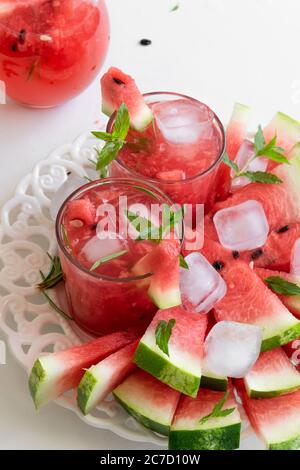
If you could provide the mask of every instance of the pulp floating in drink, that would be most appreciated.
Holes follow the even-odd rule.
[[[0,5],[0,80],[5,82],[7,95],[21,103],[38,107],[51,107],[71,99],[85,89],[98,73],[105,58],[108,47],[109,37],[109,20],[104,0],[6,0],[4,5]]]

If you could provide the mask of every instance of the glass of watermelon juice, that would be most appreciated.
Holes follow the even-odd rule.
[[[120,152],[117,159],[111,165],[110,172],[111,176],[138,176],[157,186],[179,204],[204,204],[206,212],[210,209],[214,201],[215,195],[216,174],[225,150],[225,133],[222,123],[213,111],[206,105],[190,97],[179,94],[167,92],[156,92],[144,94],[144,100],[153,112],[153,120],[142,133],[131,129],[126,139],[127,143]],[[115,116],[113,115],[109,121],[107,131],[111,132]]]
[[[4,81],[7,95],[20,103],[35,107],[52,107],[62,103],[74,97],[86,88],[99,72],[107,52],[109,40],[109,18],[104,0],[6,0],[0,4],[0,80]]]
[[[108,178],[86,184],[70,196],[63,204],[58,214],[56,224],[56,233],[65,283],[69,311],[76,323],[84,330],[93,335],[102,335],[136,326],[147,327],[157,309],[147,295],[151,273],[147,272],[135,276],[132,269],[139,260],[158,246],[155,241],[150,239],[139,241],[134,240],[140,233],[130,224],[126,211],[143,216],[147,220],[152,220],[153,206],[158,207],[164,205],[173,206],[171,200],[158,189],[140,180]]]

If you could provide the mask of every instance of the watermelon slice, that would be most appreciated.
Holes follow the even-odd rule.
[[[162,240],[153,250],[136,263],[132,270],[134,275],[141,275],[149,273],[153,273],[153,275],[150,279],[150,285],[148,291],[148,295],[156,306],[161,309],[172,308],[170,307],[181,305],[181,297],[179,283],[180,272],[179,269],[179,245],[178,240]]]
[[[278,298],[264,283],[254,272],[248,265],[242,262],[237,262],[229,265],[222,272],[228,288],[227,295],[219,303],[215,305],[215,314],[217,321],[232,321],[253,324],[261,327],[263,336],[262,351],[272,349],[287,343],[300,335],[300,323],[287,309]]]
[[[222,409],[236,408],[233,412],[225,417],[211,418],[201,425],[199,421],[204,417],[210,414],[215,406],[223,398],[224,393],[210,390],[200,389],[196,399],[184,396],[181,397],[170,431],[169,440],[169,450],[229,450],[239,448],[241,425],[241,420],[232,390],[224,405]]]
[[[153,120],[153,116],[151,110],[146,104],[142,95],[136,85],[134,79],[117,68],[111,67],[105,75],[101,78],[102,108],[103,113],[110,116],[124,103],[127,107],[129,111],[131,121],[131,125],[135,130],[140,131],[144,130]]]
[[[292,154],[288,155],[295,144],[296,145],[300,140],[300,123],[287,115],[283,113],[278,112],[264,130],[264,134],[266,142],[269,142],[276,134],[277,138],[277,145],[285,150],[285,154],[290,158],[292,158]],[[278,165],[275,162],[271,161],[269,163],[269,169],[271,169]]]
[[[250,114],[250,108],[242,104],[236,103],[228,126],[226,134],[227,144],[226,151],[231,160],[235,160],[238,151],[242,143],[247,138],[247,130]],[[227,198],[230,191],[231,183],[230,168],[222,162],[220,165],[216,179],[217,183],[217,200],[223,200]]]
[[[228,379],[227,377],[218,375],[210,371],[209,369],[204,362],[202,368],[202,373],[201,380],[200,384],[201,388],[205,388],[218,391],[226,391],[228,387]]]
[[[255,183],[247,185],[235,193],[225,201],[217,203],[213,209],[212,216],[219,210],[240,204],[249,200],[255,200],[261,203],[264,209],[271,230],[275,230],[289,224],[298,222],[300,219],[300,154],[290,160],[290,165],[284,164],[277,167],[273,172],[284,182],[280,184],[267,184]]]
[[[65,392],[73,388],[77,387],[84,373],[85,369],[105,358],[116,351],[134,341],[138,336],[138,331],[130,331],[126,332],[117,332],[78,346],[41,357],[35,361],[29,377],[29,388],[36,407],[37,408],[56,398]]]
[[[207,323],[207,316],[204,314],[197,314],[185,310],[182,306],[165,310],[159,310],[152,321],[141,340],[135,355],[135,361],[138,366],[174,389],[191,396],[196,397],[200,385],[201,375],[201,362],[203,354],[203,345]],[[156,343],[155,331],[158,325],[161,321],[169,322],[172,318],[176,321],[169,340],[169,356],[162,351]]]
[[[114,396],[123,407],[142,424],[148,428],[163,435],[168,435],[175,411],[180,397],[180,393],[164,384],[142,370],[138,370],[131,375],[120,385],[113,392]]]
[[[287,281],[297,285],[300,287],[300,276],[293,275],[288,273],[259,268],[255,268],[255,273],[263,280],[269,277],[275,276],[287,280]],[[300,318],[300,295],[289,296],[285,295],[281,295],[277,294],[282,302],[290,311],[294,315],[298,318]]]
[[[79,384],[77,398],[78,404],[83,414],[87,414],[121,383],[136,368],[133,362],[133,358],[138,342],[137,340],[101,361],[96,365],[90,367],[85,373]]]
[[[300,375],[289,360],[282,348],[278,348],[273,350],[262,353],[254,366],[244,379],[245,387],[250,398],[263,398],[277,396],[289,393],[300,388]]]
[[[292,393],[287,396],[283,396],[261,399],[253,399],[249,398],[246,392],[242,381],[235,381],[246,412],[251,424],[258,435],[263,439],[270,450],[296,450],[300,449],[300,390]]]

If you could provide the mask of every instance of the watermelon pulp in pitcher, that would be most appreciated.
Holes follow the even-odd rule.
[[[108,47],[109,37],[109,20],[104,0],[6,0],[0,4],[0,79],[4,82],[8,96],[21,103],[36,107],[51,107],[71,99],[85,89],[97,74],[105,58]]]

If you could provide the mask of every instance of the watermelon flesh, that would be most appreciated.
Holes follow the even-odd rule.
[[[255,399],[249,398],[241,381],[236,382],[239,394],[242,399],[244,407],[250,422],[256,433],[263,439],[270,450],[296,450],[300,449],[300,390],[294,392],[288,395],[262,399]]]
[[[77,391],[77,398],[78,404],[83,414],[87,414],[95,407],[125,379],[136,368],[133,362],[133,358],[138,342],[137,340],[101,361],[97,364],[90,367],[85,373],[79,384]]]
[[[285,151],[285,155],[289,158],[293,158],[293,148],[300,140],[300,123],[287,115],[283,113],[278,112],[264,130],[264,134],[266,142],[269,142],[276,134],[277,138],[276,145],[283,148]],[[278,165],[275,161],[269,161],[268,170],[272,169]]]
[[[136,85],[134,79],[117,68],[112,67],[101,77],[102,109],[103,113],[110,116],[123,104],[125,104],[129,110],[131,126],[138,131],[142,131],[152,122],[153,118],[152,112],[146,104],[142,95]]]
[[[120,385],[113,392],[114,396],[123,407],[142,424],[148,428],[163,435],[168,435],[175,411],[180,397],[180,393],[154,378],[154,377],[142,370],[137,370],[132,374]]]
[[[283,272],[259,268],[255,268],[255,273],[263,280],[269,277],[279,277],[291,283],[298,285],[300,288],[300,276],[295,275]],[[278,296],[282,302],[290,311],[295,316],[300,319],[300,296],[296,295],[291,296],[283,295],[278,295]]]
[[[227,295],[214,307],[216,321],[231,321],[256,325],[261,327],[263,335],[262,351],[271,349],[287,343],[300,335],[300,323],[288,310],[275,295],[254,272],[248,265],[242,262],[236,262],[227,266],[222,272],[222,274],[227,284]]]
[[[245,387],[250,398],[266,398],[290,393],[300,388],[300,375],[290,361],[282,348],[278,348],[273,350],[267,351],[262,353],[254,366],[244,379]]]
[[[201,363],[203,355],[203,345],[207,324],[207,316],[204,314],[197,314],[190,311],[186,311],[183,307],[177,307],[164,310],[159,310],[152,321],[141,340],[135,355],[135,362],[139,367],[176,390],[191,396],[196,396],[200,385],[201,375]],[[155,332],[157,326],[159,322],[164,321],[168,323],[173,318],[176,322],[169,340],[169,356],[162,351],[156,343]]]
[[[247,130],[250,114],[250,107],[237,103],[236,103],[227,129],[226,136],[227,143],[226,152],[231,160],[235,160],[238,151],[242,143],[247,138]],[[217,187],[216,191],[218,200],[224,201],[229,195],[231,186],[231,170],[223,161],[220,165],[216,179],[217,183]]]
[[[169,450],[227,450],[239,448],[241,421],[236,402],[235,401],[232,389],[230,387],[230,393],[222,409],[235,408],[233,412],[226,417],[212,418],[208,419],[205,423],[201,424],[199,422],[202,418],[209,415],[215,406],[224,397],[224,392],[200,389],[196,398],[187,397],[182,395],[171,427],[169,438]]]
[[[139,335],[138,331],[133,330],[126,332],[117,332],[81,345],[38,358],[34,364],[29,377],[29,388],[36,407],[37,408],[55,399],[65,392],[76,387],[84,374],[84,370],[125,346],[133,342]]]

